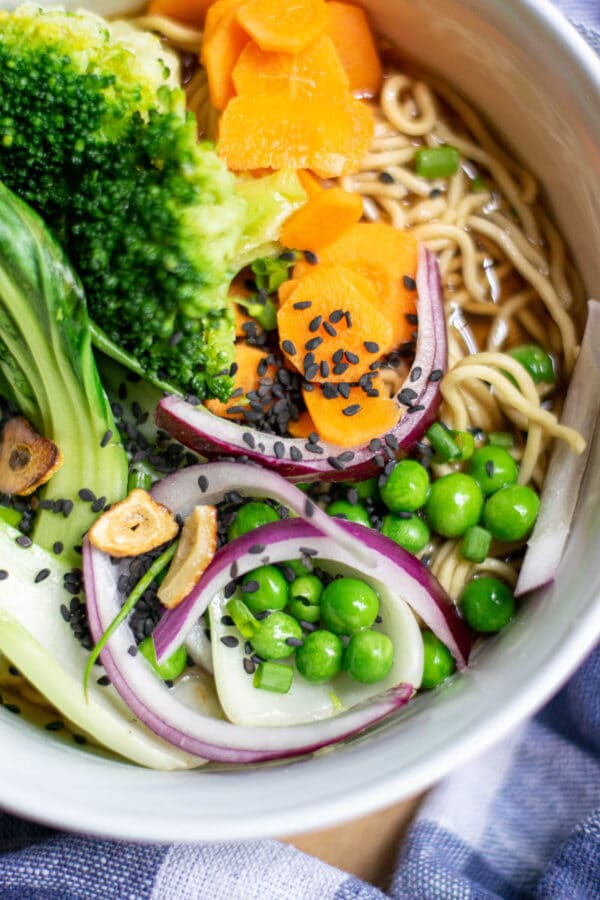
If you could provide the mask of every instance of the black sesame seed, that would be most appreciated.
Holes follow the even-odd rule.
[[[310,518],[314,515],[315,509],[315,504],[308,498],[306,498],[304,506],[304,512],[306,516]]]
[[[353,416],[359,412],[361,408],[360,404],[352,404],[342,409],[342,413],[347,417]]]
[[[303,630],[310,633],[315,631],[319,628],[317,624],[310,623],[303,620],[300,620],[299,624]]]
[[[331,323],[336,324],[343,318],[344,314],[343,309],[336,309],[330,314],[328,318]]]
[[[327,382],[322,385],[322,394],[325,399],[333,399],[338,396],[339,392],[337,385]]]
[[[310,339],[306,342],[304,346],[306,351],[313,351],[317,349],[323,342],[323,338],[319,336]]]
[[[19,706],[15,704],[9,703],[5,703],[3,707],[13,714],[19,715],[21,712],[21,710]]]
[[[343,359],[344,353],[343,349],[340,348],[333,353],[332,358],[333,363],[336,364],[341,363]]]
[[[318,374],[319,368],[317,364],[312,364],[306,368],[304,373],[305,377],[308,381],[312,381]]]
[[[286,250],[279,254],[279,259],[283,262],[294,262],[296,259],[296,255],[294,251]]]
[[[351,462],[354,458],[355,453],[351,450],[347,450],[340,453],[337,457],[338,461],[342,463],[346,463]]]
[[[28,548],[32,546],[32,540],[26,535],[21,535],[16,538],[16,543],[20,546],[24,548]]]
[[[255,449],[255,440],[253,436],[250,432],[243,432],[242,439],[250,449]]]
[[[236,582],[232,579],[225,587],[223,592],[225,599],[230,599],[236,591],[237,587]]]
[[[86,488],[82,488],[78,493],[80,499],[85,502],[93,502],[96,498],[95,493],[91,490]]]
[[[319,316],[314,317],[309,324],[309,331],[312,333],[316,332],[320,326],[322,322],[322,315],[317,315]]]
[[[429,376],[429,381],[434,382],[440,381],[443,376],[443,371],[440,369],[434,369]]]
[[[295,446],[292,446],[290,450],[290,456],[292,460],[297,461],[301,461],[302,459],[302,454],[300,450]]]
[[[350,311],[346,311],[344,314],[346,320],[347,328],[350,329],[352,328],[352,320]]]
[[[61,614],[65,622],[69,622],[71,617],[71,613],[67,606],[65,604],[61,604],[60,609]]]
[[[323,323],[323,328],[327,333],[328,335],[332,337],[336,337],[337,335],[337,331],[334,327],[333,325],[332,325],[327,321]]]
[[[128,654],[133,657],[137,656],[138,651],[137,646],[133,645],[131,645],[128,649]]]
[[[415,279],[408,275],[403,276],[403,283],[405,288],[409,291],[416,291],[416,283]]]
[[[252,660],[246,657],[243,661],[243,666],[244,670],[247,674],[252,675],[255,671],[256,667]]]
[[[285,454],[285,448],[284,444],[280,441],[275,441],[273,448],[274,452],[277,459],[282,459]]]
[[[422,373],[422,369],[419,365],[412,368],[410,375],[410,381],[414,383],[416,381],[421,377]]]
[[[100,447],[103,448],[107,446],[111,439],[113,433],[111,429],[108,429],[104,434],[100,442]]]
[[[265,551],[265,545],[263,544],[256,544],[249,548],[248,552],[251,554],[259,554]]]
[[[405,316],[407,322],[412,325],[418,325],[418,316],[415,314],[410,313]]]
[[[73,741],[79,745],[83,745],[87,744],[87,739],[85,736],[78,734],[73,734]]]
[[[6,580],[7,579],[9,574],[7,570],[1,568],[0,573],[0,581]]]
[[[204,475],[200,475],[197,482],[200,489],[204,494],[207,490],[209,485],[208,478]]]
[[[59,720],[55,720],[50,722],[45,725],[45,729],[50,732],[55,732],[61,730],[65,727],[63,722]]]
[[[377,342],[371,341],[365,341],[364,344],[365,349],[370,353],[379,353],[379,346]]]
[[[46,568],[42,568],[37,574],[34,579],[34,583],[39,583],[45,580],[50,574],[50,569]]]
[[[96,512],[100,512],[104,507],[107,500],[106,496],[103,496],[94,501],[92,505],[92,511]],[[69,503],[72,501],[66,501],[63,505],[63,512],[66,516],[66,513],[64,507],[67,502]]]
[[[377,438],[372,438],[369,444],[369,448],[371,452],[376,452],[381,449],[382,445],[381,439]]]
[[[20,671],[13,665],[10,665],[8,669],[10,675],[11,675],[15,677],[20,677],[21,675]]]
[[[299,301],[293,304],[293,308],[297,310],[303,310],[311,307],[312,305],[312,301],[308,300],[309,301]]]
[[[336,365],[335,365],[333,369],[334,374],[337,375],[342,375],[347,371],[348,367],[349,367],[347,363],[340,363]]]
[[[381,615],[377,615],[375,619],[375,621],[377,624],[381,624],[382,620],[383,622]]]
[[[345,356],[348,363],[352,364],[356,364],[360,361],[358,355],[350,351],[345,351]]]
[[[493,478],[494,474],[494,464],[492,460],[490,458],[485,464],[485,471],[489,478]]]
[[[330,372],[330,368],[328,363],[326,360],[322,360],[320,364],[320,374],[323,379],[329,377]]]
[[[100,686],[107,686],[111,684],[109,677],[106,675],[104,675],[97,679],[97,684]]]
[[[407,406],[410,406],[412,402],[416,399],[418,395],[413,389],[409,388],[404,388],[398,393],[398,398],[401,403]]]
[[[394,184],[395,180],[393,176],[388,172],[384,171],[379,173],[378,178],[379,181],[384,184]]]
[[[221,624],[225,626],[232,626],[235,624],[233,619],[231,616],[227,615],[223,615],[221,618]]]
[[[260,584],[256,579],[252,579],[244,584],[241,588],[242,592],[247,593],[253,593],[260,589]]]
[[[394,434],[389,433],[385,437],[385,443],[391,450],[396,451],[398,448],[398,441]]]
[[[407,413],[413,413],[421,411],[425,409],[425,407],[423,404],[419,404],[408,408]]]
[[[296,355],[296,348],[294,344],[291,340],[287,339],[282,342],[282,348],[287,354],[292,355]]]
[[[293,647],[299,647],[303,646],[304,640],[291,636],[286,638],[285,642],[288,646]]]
[[[39,502],[39,508],[45,510],[49,510],[53,509],[54,505],[54,501],[50,499],[44,499]]]
[[[318,555],[318,550],[313,548],[307,547],[299,547],[300,553],[308,557],[313,557]]]
[[[74,508],[74,504],[72,500],[68,499],[64,499],[62,502],[62,512],[64,517],[68,518]],[[92,508],[93,510],[96,504],[93,504]],[[104,502],[106,499],[104,497]]]
[[[315,265],[318,263],[318,259],[317,255],[313,252],[308,250],[304,250],[304,255],[306,262],[311,265]]]
[[[344,399],[348,399],[350,395],[350,386],[347,382],[343,382],[339,384],[339,395],[343,397]]]

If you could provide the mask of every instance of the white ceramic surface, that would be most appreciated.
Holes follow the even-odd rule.
[[[595,643],[600,633],[600,440],[597,435],[575,525],[555,585],[530,599],[512,626],[481,649],[468,673],[431,696],[421,696],[393,720],[348,745],[296,763],[243,770],[158,773],[87,754],[55,740],[0,709],[0,802],[8,809],[54,825],[118,837],[152,840],[229,840],[295,832],[326,826],[367,812],[417,792],[475,754],[486,751],[539,706],[560,686]],[[370,0],[377,23],[405,53],[446,77],[490,118],[545,184],[556,216],[571,243],[590,296],[600,295],[600,62],[546,0]]]

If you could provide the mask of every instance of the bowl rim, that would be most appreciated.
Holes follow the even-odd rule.
[[[64,801],[59,780],[46,779],[44,793],[12,777],[10,753],[0,751],[0,770],[6,768],[0,783],[0,801],[4,810],[49,826],[114,838],[141,841],[197,841],[216,842],[296,834],[318,828],[327,828],[372,812],[406,796],[417,794],[449,773],[460,759],[461,766],[489,748],[540,708],[566,681],[595,645],[600,635],[600,602],[591,604],[546,665],[534,673],[522,690],[505,700],[462,737],[424,757],[419,763],[394,773],[375,774],[348,791],[325,795],[320,801],[295,801],[292,810],[284,801],[275,809],[265,809],[254,817],[245,819],[229,814],[206,822],[201,816],[191,824],[188,818],[145,818],[131,808],[99,809],[86,802]],[[595,94],[600,107],[600,58],[551,0],[518,0],[510,5],[519,8],[519,15],[528,17],[532,26],[541,31],[549,47],[565,53],[578,71],[589,83],[593,102]]]

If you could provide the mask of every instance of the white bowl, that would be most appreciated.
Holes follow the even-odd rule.
[[[150,840],[230,840],[296,832],[329,825],[368,812],[419,791],[498,740],[551,696],[589,651],[600,634],[600,452],[598,433],[573,530],[555,584],[528,600],[514,624],[482,649],[468,672],[431,696],[419,696],[404,713],[343,747],[294,763],[272,767],[169,773],[155,772],[89,754],[54,741],[51,736],[0,710],[0,801],[5,808],[53,825],[117,837]],[[485,114],[545,185],[557,220],[569,240],[590,295],[600,295],[600,61],[547,0],[369,0],[377,26],[406,54],[449,80]]]

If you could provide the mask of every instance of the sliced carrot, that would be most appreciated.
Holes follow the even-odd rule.
[[[247,393],[259,389],[262,378],[274,379],[276,375],[276,368],[273,364],[267,365],[264,375],[259,375],[258,370],[259,364],[268,357],[268,353],[260,349],[244,343],[238,343],[236,347],[235,361],[237,365],[237,370],[234,379],[234,386],[233,393],[229,400],[224,403],[216,399],[205,400],[205,405],[210,411],[219,416],[236,420],[244,417],[242,413],[228,412],[233,408],[248,405]]]
[[[414,286],[417,264],[417,241],[409,231],[402,231],[384,223],[357,223],[343,233],[339,239],[323,248],[319,253],[318,266],[349,266],[365,277],[374,286],[377,297],[376,305],[392,322],[394,329],[394,346],[410,340],[415,329],[416,297]],[[315,268],[301,259],[292,270],[294,279],[301,278]]]
[[[248,35],[237,22],[237,12],[242,0],[218,0],[208,10],[200,57],[207,74],[211,104],[219,110],[223,110],[235,93],[232,77],[232,73],[239,56],[249,40]]]
[[[364,10],[357,6],[333,0],[327,4],[329,14],[326,32],[332,39],[341,62],[349,78],[351,90],[362,96],[372,96],[378,93],[382,82],[382,68],[376,45]]]
[[[308,438],[310,434],[317,432],[313,421],[309,413],[306,410],[302,412],[297,420],[290,419],[288,425],[288,431],[291,436],[295,438],[300,438],[304,439]]]
[[[348,192],[337,186],[329,189],[321,191],[296,211],[285,221],[281,232],[280,241],[286,247],[317,252],[337,239],[361,218],[363,211],[362,197],[358,194]]]
[[[280,305],[283,305],[291,295],[299,284],[299,280],[289,279],[281,284],[278,290],[279,301]]]
[[[330,38],[322,34],[304,49],[296,54],[264,51],[252,40],[246,45],[237,62],[232,75],[236,92],[239,96],[284,94],[293,99],[302,97],[307,98],[319,94],[325,94],[330,100],[347,95],[349,88],[349,81]]]
[[[236,339],[245,339],[247,335],[244,326],[250,323],[255,323],[255,320],[250,317],[238,303],[234,303],[233,307],[235,326],[235,333]]]
[[[377,294],[367,279],[351,269],[340,266],[320,266],[305,275],[277,313],[280,345],[284,354],[304,376],[307,381],[352,382],[368,371],[369,365],[393,347],[393,329],[389,320],[377,310]]]
[[[349,96],[343,100],[331,102],[326,98],[316,97],[309,101],[279,96],[235,97],[228,103],[220,122],[218,153],[233,171],[246,171],[258,168],[291,169],[309,168],[321,177],[333,177],[356,172],[369,147],[373,135],[374,125],[371,112],[364,103]]]
[[[148,9],[148,14],[166,16],[193,27],[199,28],[203,27],[207,11],[213,0],[151,0]]]
[[[298,53],[314,40],[325,29],[327,22],[327,4],[322,0],[288,0],[283,6],[280,0],[249,0],[239,9],[238,20],[240,24],[263,50],[292,53]]]
[[[371,397],[359,386],[352,387],[347,398],[339,395],[329,400],[320,386],[316,385],[312,391],[303,391],[303,397],[316,431],[322,439],[343,447],[356,446],[387,433],[398,423],[402,409],[395,401],[386,396]]]
[[[325,189],[323,186],[310,171],[301,168],[297,173],[298,178],[309,199],[311,198]]]

